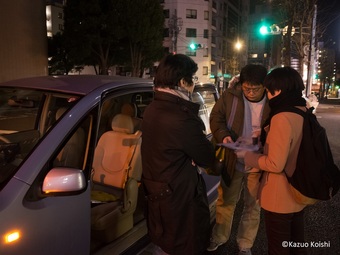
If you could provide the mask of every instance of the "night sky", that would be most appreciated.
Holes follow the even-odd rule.
[[[338,53],[339,56],[340,54],[340,1],[338,0],[318,0],[318,22],[323,22],[324,24],[328,24],[327,29],[325,35],[325,39],[331,39],[336,42],[336,47],[335,47]]]

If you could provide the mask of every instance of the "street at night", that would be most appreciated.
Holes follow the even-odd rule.
[[[328,187],[320,192],[330,181],[321,181],[323,169],[330,169],[324,156],[324,130],[310,136],[301,113],[292,107],[317,106],[313,112],[327,133],[335,164],[340,167],[340,0],[116,0],[53,0],[37,1],[2,1],[0,20],[1,41],[0,84],[0,255],[163,255],[167,253],[191,255],[257,255],[289,253],[302,253],[289,247],[303,244],[311,255],[340,255],[340,190],[332,199],[304,207],[297,197],[302,193],[311,200],[334,193]],[[306,175],[317,180],[311,185],[300,182]],[[312,195],[304,190],[311,187],[318,190]],[[237,232],[242,216],[242,221],[238,241]],[[259,197],[263,209],[256,203]],[[301,115],[288,114],[287,110]]]

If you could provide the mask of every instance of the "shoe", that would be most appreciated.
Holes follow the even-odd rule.
[[[239,251],[238,255],[252,255],[251,249],[247,248],[245,249],[243,249]]]
[[[207,251],[213,251],[217,250],[218,247],[224,244],[224,242],[219,242],[215,240],[212,238],[210,240],[210,244],[208,248],[207,247]]]

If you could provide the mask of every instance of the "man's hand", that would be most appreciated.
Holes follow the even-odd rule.
[[[233,143],[234,142],[231,137],[232,136],[228,136],[223,139],[223,143]]]

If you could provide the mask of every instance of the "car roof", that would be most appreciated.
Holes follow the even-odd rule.
[[[209,87],[215,88],[216,87],[214,83],[199,83],[194,85],[196,86],[194,87],[201,88],[208,88],[206,87],[210,88]]]
[[[210,91],[212,90],[216,92],[217,93],[218,93],[217,89],[214,83],[202,83],[204,84],[198,83],[200,84],[195,84],[195,90],[200,91],[208,90]]]
[[[66,75],[64,76],[45,76],[25,78],[4,82],[0,84],[1,87],[11,87],[30,88],[42,90],[47,90],[66,93],[75,94],[85,95],[96,89],[100,87],[104,90],[108,88],[117,87],[121,86],[125,84],[145,84],[147,83],[152,84],[152,80],[133,77],[119,76],[93,75]]]

